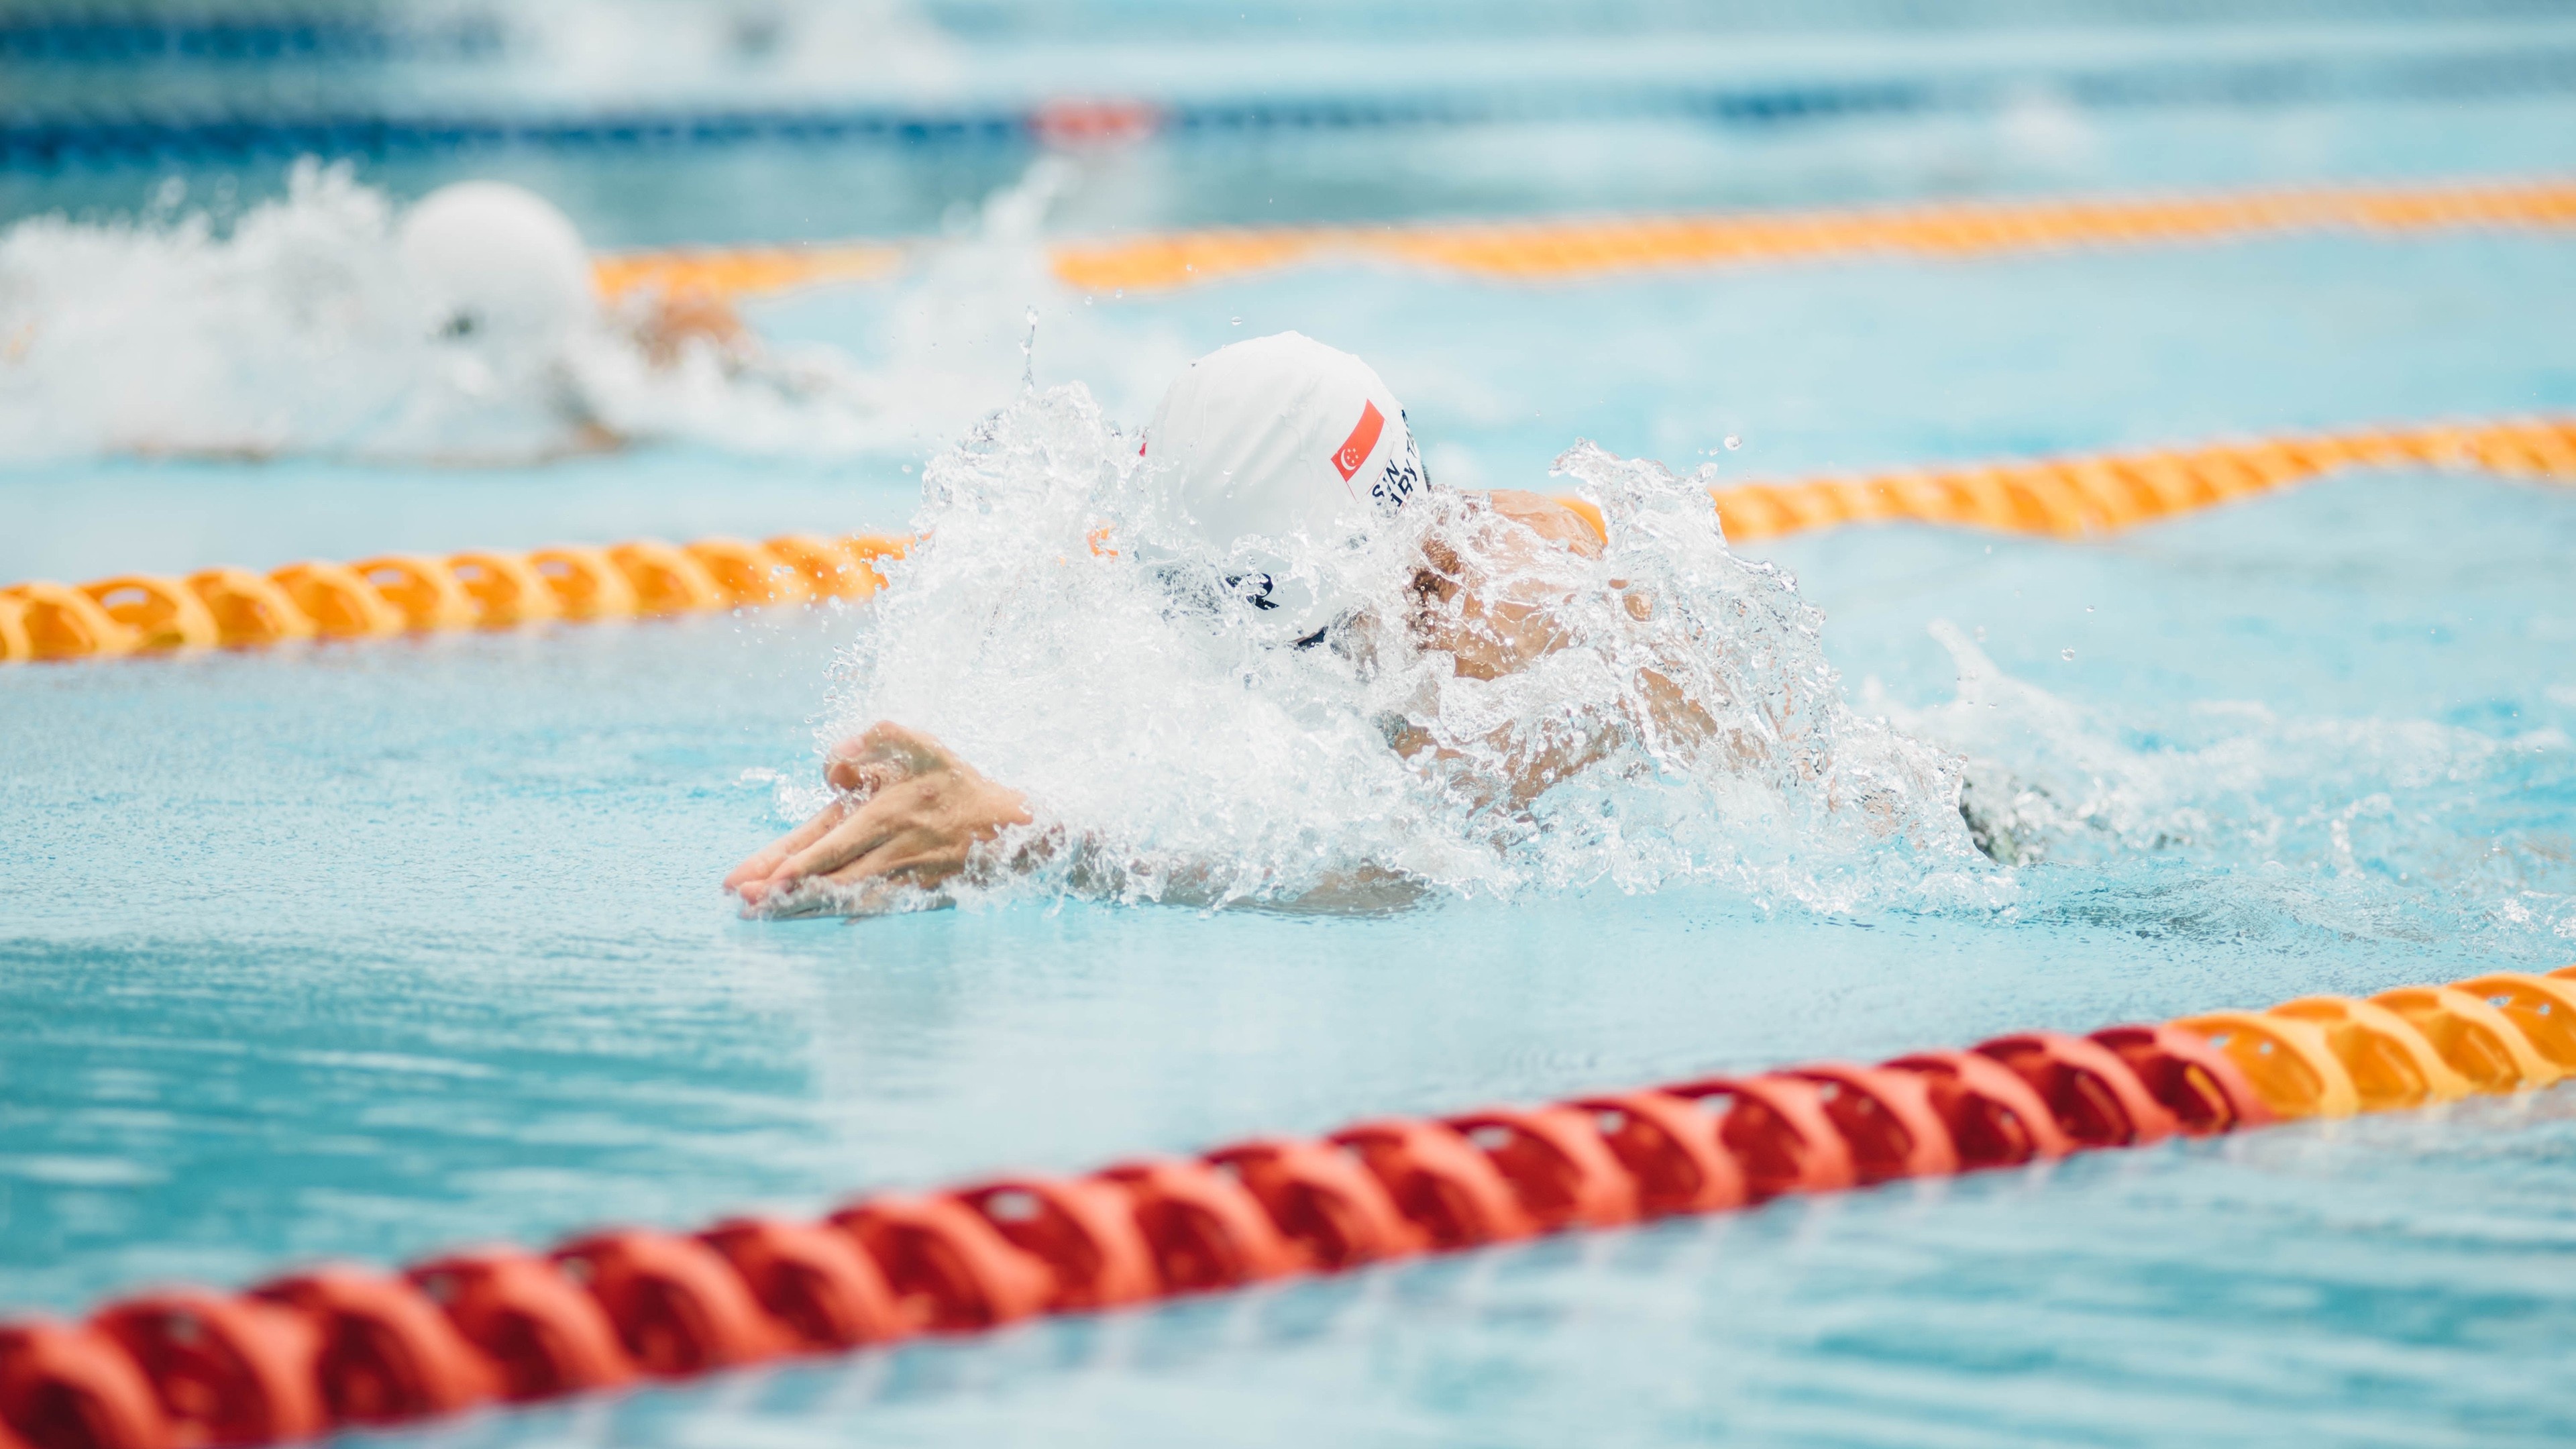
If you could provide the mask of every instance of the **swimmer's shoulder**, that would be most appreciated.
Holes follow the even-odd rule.
[[[1550,540],[1586,557],[1598,556],[1605,541],[1602,525],[1590,506],[1577,499],[1562,499],[1525,490],[1497,489],[1487,495],[1493,509]]]

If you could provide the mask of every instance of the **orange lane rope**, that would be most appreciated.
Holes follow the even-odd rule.
[[[594,259],[594,283],[602,296],[612,301],[639,291],[675,296],[702,295],[724,298],[765,294],[803,286],[878,279],[893,274],[903,263],[905,252],[897,245],[864,242],[736,249],[697,249],[655,253],[611,254]]]
[[[2463,228],[2576,228],[2576,182],[2537,182],[2285,190],[2168,198],[1959,202],[1906,207],[1660,217],[1222,230],[1057,245],[1052,256],[1056,273],[1069,287],[1092,292],[1166,289],[1313,261],[1358,259],[1395,262],[1489,278],[1536,280],[1639,270],[1754,263],[1872,253],[1957,258],[2084,246],[2132,246],[2213,241],[2297,231],[2346,230],[2383,235]]]
[[[388,554],[351,563],[304,561],[263,574],[240,568],[214,567],[180,578],[129,573],[76,586],[40,581],[0,588],[0,662],[110,657],[208,647],[258,647],[311,639],[358,639],[414,632],[659,616],[868,597],[883,583],[873,561],[905,553],[909,540],[886,536],[783,535],[763,542],[717,536],[682,545],[638,539],[603,548],[563,546],[526,551],[472,550],[446,555]]]
[[[763,542],[717,537],[680,546],[640,539],[602,549],[566,546],[526,552],[475,550],[441,556],[388,554],[346,565],[310,560],[262,574],[215,567],[181,578],[129,573],[76,586],[37,580],[0,588],[0,663],[95,658],[466,628],[493,628],[867,598],[882,581],[871,560],[903,554],[909,543],[896,537],[784,535]],[[2348,466],[2432,466],[2576,482],[2576,421],[2542,419],[2375,429],[2165,450],[1724,487],[1711,493],[1728,539],[1738,545],[1839,524],[1906,521],[2073,538],[2106,533],[2243,498]],[[1603,528],[1592,504],[1568,496],[1560,500]]]
[[[2075,1153],[2543,1088],[2576,1073],[2576,966],[2545,976],[2507,972],[2353,998],[2326,996],[2090,1033],[2019,1032],[1961,1051],[1921,1050],[1873,1067],[1836,1061],[1427,1118],[1373,1118],[1317,1139],[1260,1137],[1188,1157],[1138,1157],[1085,1176],[997,1175],[960,1188],[869,1196],[815,1221],[737,1217],[692,1234],[630,1228],[593,1231],[542,1252],[491,1246],[445,1253],[392,1273],[344,1263],[301,1269],[239,1294],[171,1287],[116,1299],[77,1324],[27,1318],[0,1324],[0,1445],[23,1449],[143,1449],[272,1444],[435,1418],[496,1401],[530,1402],[931,1335],[969,1334],[1039,1315],[1096,1312],[1430,1254],[1961,1172],[2022,1168]]]
[[[2068,537],[2104,534],[2272,490],[2344,467],[2404,466],[2458,469],[2576,482],[2576,419],[2534,419],[2371,429],[2337,434],[2296,435],[2191,448],[2000,463],[1712,489],[1724,531],[1731,543],[1745,543],[1840,524],[1909,521]]]
[[[1825,210],[1213,230],[1058,243],[1049,250],[1053,270],[1067,286],[1095,293],[1162,290],[1329,259],[1381,261],[1489,278],[1527,280],[1867,254],[1963,258],[2085,246],[2131,246],[2207,242],[2291,232],[2338,230],[2385,236],[2473,228],[2562,229],[2576,227],[2576,181],[2541,180],[2344,188],[2309,188],[2173,197],[2007,200]],[[904,265],[906,248],[891,242],[613,254],[597,263],[597,285],[611,299],[639,289],[729,297],[890,275]]]

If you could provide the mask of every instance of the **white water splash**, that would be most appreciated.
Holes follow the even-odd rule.
[[[2576,780],[2576,745],[2552,727],[2505,739],[2427,720],[2288,718],[2254,702],[2191,702],[2149,724],[2077,704],[2009,675],[1947,620],[1929,626],[1958,669],[1955,698],[1917,711],[1888,704],[1873,680],[1860,691],[1866,707],[1883,708],[1908,732],[1966,755],[1964,797],[1979,834],[2001,860],[2077,867],[2085,877],[2119,876],[2152,856],[2212,879],[2233,876],[2257,882],[2270,912],[2343,933],[2450,942],[2481,931],[2524,940],[2534,931],[2576,941],[2576,846],[2550,812]]]
[[[1496,529],[1514,528],[1463,495],[1436,493],[1363,551],[1301,556],[1296,567],[1342,570],[1376,606],[1324,648],[1267,645],[1247,606],[1221,591],[1195,598],[1172,582],[1191,545],[1163,523],[1134,447],[1076,385],[1021,397],[929,468],[915,532],[928,540],[900,565],[843,668],[826,740],[889,719],[937,735],[994,778],[1028,792],[1041,824],[1084,842],[1035,880],[993,884],[1002,895],[1072,891],[1118,898],[1282,907],[1427,895],[1505,896],[1601,885],[1639,892],[1680,880],[1716,881],[1763,901],[1829,910],[2005,899],[2011,883],[1974,853],[1956,810],[1957,777],[1947,758],[1847,709],[1818,642],[1818,619],[1782,572],[1727,551],[1699,480],[1579,444],[1559,466],[1606,515],[1611,541],[1599,560],[1557,550],[1538,565],[1499,563]],[[1453,549],[1469,571],[1510,567],[1493,592],[1550,601],[1563,645],[1526,670],[1487,681],[1461,676],[1407,624],[1406,588],[1430,542]],[[1493,786],[1516,760],[1575,740],[1593,757],[1524,808]],[[1654,700],[1675,688],[1699,709],[1682,723]],[[785,791],[790,813],[820,804],[811,792]]]
[[[1186,361],[1188,349],[1160,333],[1125,337],[1084,311],[1047,270],[1037,232],[1074,175],[1059,158],[1045,158],[988,202],[976,228],[920,255],[896,290],[880,335],[730,349],[695,340],[662,357],[638,342],[629,318],[608,315],[543,351],[438,336],[396,257],[396,206],[343,167],[296,166],[285,198],[251,209],[226,233],[207,214],[162,206],[135,220],[95,226],[45,216],[0,232],[0,464],[119,454],[269,458],[286,455],[464,463],[524,461],[619,442],[684,442],[737,453],[832,457],[915,452],[928,438],[954,438],[1022,369],[1029,311],[1045,317],[1047,361],[1098,371],[1139,392]]]

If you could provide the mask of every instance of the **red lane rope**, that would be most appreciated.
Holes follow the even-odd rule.
[[[0,1323],[0,1449],[188,1449],[285,1443],[345,1428],[408,1424],[495,1403],[522,1403],[897,1342],[916,1335],[973,1333],[1041,1314],[1094,1312],[1404,1258],[1917,1177],[2020,1166],[2069,1154],[2249,1128],[2291,1118],[2428,1105],[2474,1091],[2531,1090],[2576,1074],[2576,965],[2544,976],[2497,972],[2441,987],[2401,987],[2365,1001],[2325,997],[2077,1035],[2015,1032],[1964,1051],[1918,1051],[1876,1066],[1826,1063],[1430,1119],[1374,1118],[1317,1140],[1255,1139],[1186,1158],[1133,1159],[1081,1177],[1003,1176],[931,1194],[877,1194],[813,1222],[735,1217],[695,1234],[619,1228],[585,1234],[542,1255],[504,1246],[448,1253],[394,1273],[342,1263],[307,1269],[235,1294],[178,1288],[119,1297],[78,1324],[33,1318]]]

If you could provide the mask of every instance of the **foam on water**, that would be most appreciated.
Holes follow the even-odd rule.
[[[2564,829],[2564,803],[2576,789],[2576,748],[2560,728],[2546,726],[2503,737],[2425,719],[2289,717],[2259,703],[2205,700],[2149,712],[2078,705],[2006,673],[1953,624],[1937,619],[1930,628],[1959,671],[1954,699],[1915,711],[1890,703],[1871,680],[1860,695],[1913,734],[1966,756],[1964,797],[1977,830],[1999,859],[2042,869],[2018,873],[2058,904],[2027,898],[2024,907],[2051,910],[2148,860],[2171,866],[2180,895],[2147,891],[2128,912],[2141,923],[2162,909],[2181,930],[2206,919],[2267,917],[2356,937],[2446,944],[2489,939],[2505,950],[2539,935],[2576,941],[2576,846]]]
[[[204,211],[181,211],[177,192],[137,220],[88,226],[58,216],[34,218],[0,233],[0,464],[117,453],[259,456],[317,454],[375,460],[509,461],[597,445],[600,429],[628,441],[684,440],[755,453],[845,453],[903,440],[866,378],[835,350],[821,346],[730,351],[694,341],[657,360],[611,315],[542,350],[486,338],[443,338],[396,258],[394,204],[343,167],[296,166],[287,197],[250,209],[226,232]]]
[[[1195,352],[1165,326],[1101,318],[1051,276],[1039,237],[1048,214],[1079,179],[1072,163],[1050,155],[989,197],[953,235],[919,248],[868,324],[812,340],[648,345],[645,311],[631,304],[544,346],[438,335],[434,310],[403,272],[395,242],[401,208],[344,166],[296,165],[285,197],[250,208],[228,229],[173,188],[139,218],[100,225],[42,216],[0,231],[0,466],[119,454],[260,458],[310,454],[365,462],[514,463],[621,443],[687,443],[741,455],[825,458],[916,454],[958,436],[1024,368],[1025,313],[1035,306],[1049,319],[1049,361],[1109,385],[1115,396],[1149,396]]]
[[[1175,580],[1224,574],[1162,511],[1149,466],[1079,384],[1021,396],[931,465],[914,531],[927,540],[901,564],[843,665],[826,741],[886,719],[938,736],[993,777],[1027,792],[1039,821],[995,854],[1049,840],[1048,864],[1026,878],[988,871],[975,894],[1059,893],[1206,905],[1361,907],[1435,896],[1504,896],[1606,885],[1635,892],[1690,878],[1820,910],[2004,900],[2010,881],[1976,853],[1958,816],[1955,762],[1848,708],[1819,643],[1819,619],[1783,572],[1728,552],[1700,480],[1578,444],[1559,468],[1607,516],[1610,539],[1598,560],[1549,546],[1530,559],[1526,533],[1470,495],[1436,492],[1362,548],[1300,548],[1295,571],[1338,571],[1372,606],[1323,647],[1289,648],[1263,634],[1257,611],[1221,590],[1195,591]],[[1436,642],[1460,617],[1409,592],[1429,546],[1449,550],[1478,593],[1546,610],[1559,645],[1516,673],[1470,678]],[[1532,800],[1500,783],[1550,757],[1552,784]],[[818,807],[819,793],[786,790],[789,814]]]

